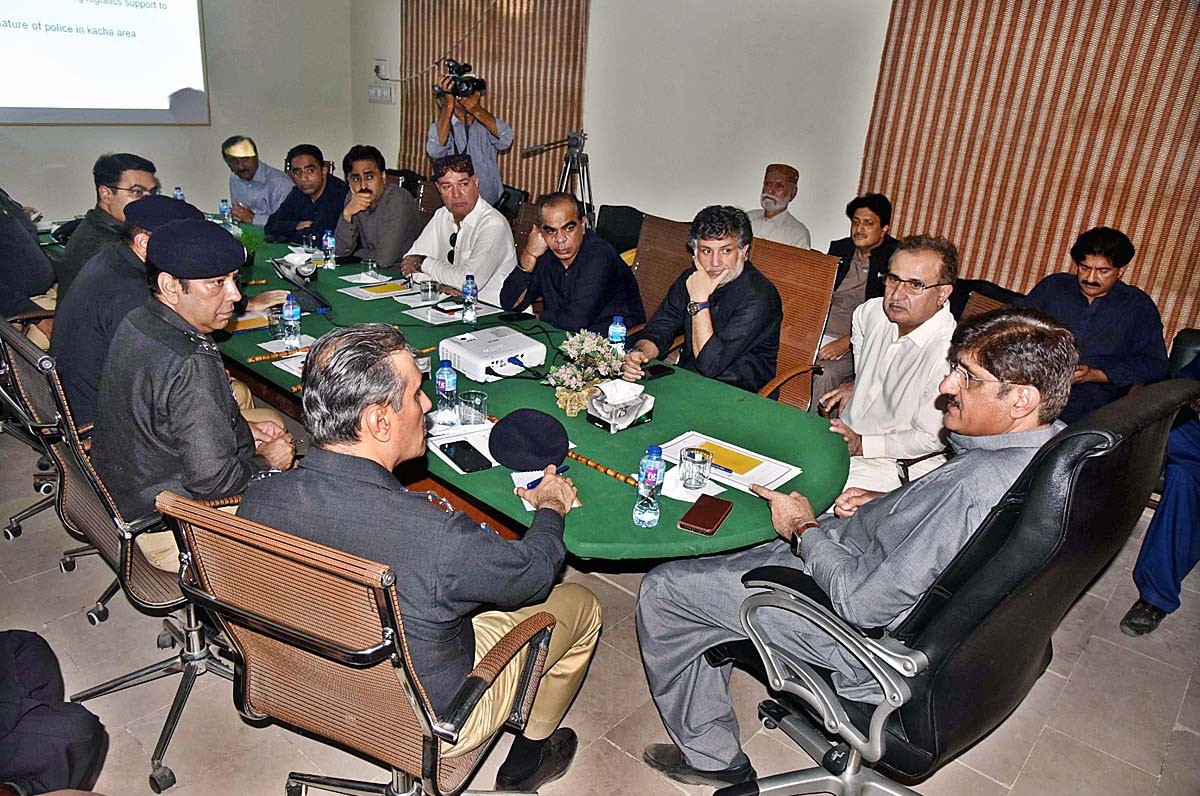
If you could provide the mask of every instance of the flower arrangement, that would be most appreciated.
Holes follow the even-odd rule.
[[[585,408],[588,394],[597,382],[613,378],[620,375],[622,360],[604,336],[588,330],[582,330],[574,334],[569,335],[559,348],[567,362],[550,370],[544,383],[556,388],[557,404],[573,417]]]

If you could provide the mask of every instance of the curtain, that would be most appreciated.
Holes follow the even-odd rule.
[[[521,148],[565,139],[568,131],[581,129],[589,0],[404,0],[401,6],[401,138],[398,165],[428,175],[430,162],[425,150],[427,128],[438,116],[431,89],[442,70],[432,64],[443,56],[470,63],[488,85],[482,104],[513,127],[513,146],[498,159],[503,183],[529,191],[532,197],[556,189],[566,149],[557,149],[528,158],[520,158]]]
[[[1042,276],[1070,268],[1069,248],[1078,234],[1094,226],[1111,226],[1128,233],[1138,251],[1124,278],[1149,293],[1162,313],[1168,344],[1176,329],[1197,326],[1200,303],[1200,241],[1195,220],[1200,206],[1197,70],[1200,41],[1200,4],[1192,0],[894,0],[865,151],[859,190],[885,192],[894,201],[893,235],[931,232],[948,236],[960,248],[962,276],[985,279],[1027,293]]]

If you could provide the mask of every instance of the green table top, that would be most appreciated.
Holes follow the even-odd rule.
[[[784,491],[796,490],[807,496],[818,513],[829,507],[845,483],[850,459],[841,437],[829,431],[827,420],[678,368],[671,376],[646,383],[646,391],[656,397],[653,421],[612,435],[589,424],[583,414],[571,419],[555,405],[554,389],[531,379],[511,378],[480,385],[460,374],[458,390],[481,389],[489,395],[489,413],[501,417],[517,408],[530,407],[549,413],[561,419],[578,454],[628,474],[634,474],[647,445],[663,443],[692,429],[800,467],[804,472],[780,488]],[[660,522],[655,529],[638,528],[631,521],[636,489],[574,460],[567,461],[582,504],[567,517],[565,539],[569,551],[582,558],[625,559],[681,557],[743,548],[774,536],[766,501],[730,487],[720,495],[734,504],[733,511],[715,535],[707,538],[676,529],[676,523],[691,504],[663,496]],[[362,271],[359,265],[322,272],[315,288],[334,308],[332,320],[341,325],[371,320],[399,324],[414,347],[425,348],[468,329],[463,323],[432,327],[403,314],[404,306],[390,299],[363,301],[335,292],[346,284],[336,276]],[[509,469],[500,467],[460,476],[435,455],[427,454],[428,470],[440,480],[524,525],[529,515],[513,492]],[[262,330],[238,334],[219,344],[227,357],[243,364],[269,336]],[[546,358],[551,362],[564,333],[532,319],[508,324],[544,342],[551,339]],[[264,259],[287,251],[279,245],[261,250],[251,278],[269,280],[266,286],[248,288],[248,292],[286,287]],[[268,361],[245,366],[287,391],[298,381]],[[334,327],[329,320],[311,314],[304,318],[304,333],[317,337]],[[484,316],[479,326],[502,325],[496,316]],[[433,397],[431,379],[423,387]]]

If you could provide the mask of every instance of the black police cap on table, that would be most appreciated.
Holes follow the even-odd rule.
[[[560,421],[551,415],[534,409],[525,408],[513,411],[498,421],[492,429],[489,440],[489,450],[493,458],[502,465],[516,471],[540,471],[551,465],[558,466],[563,462],[570,447],[566,430]]]
[[[153,232],[163,225],[174,221],[188,219],[203,219],[203,214],[199,209],[187,202],[178,200],[168,196],[151,194],[125,206],[125,217],[128,224]]]
[[[239,269],[246,261],[246,250],[238,240],[221,226],[203,219],[184,219],[169,222],[156,229],[150,238],[147,248],[147,260],[159,269],[179,279],[205,279],[223,276]]]

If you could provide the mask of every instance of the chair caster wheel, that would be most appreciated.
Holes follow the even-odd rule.
[[[87,620],[92,626],[96,626],[101,623],[107,620],[109,616],[109,611],[107,607],[102,605],[98,605],[86,612]]]
[[[170,649],[175,647],[176,642],[175,638],[170,632],[163,630],[158,635],[156,639],[156,645],[158,649]]]
[[[13,523],[4,528],[3,533],[4,538],[10,541],[22,535],[22,527],[20,523]]]
[[[769,730],[774,730],[778,728],[778,724],[773,720],[769,718],[764,718],[762,722],[764,727]]]
[[[46,456],[42,454],[36,462],[36,466],[39,471],[47,472],[52,470],[53,464],[51,460]]]
[[[289,779],[286,783],[285,788],[285,796],[306,796],[307,790],[306,785]]]
[[[77,566],[77,561],[72,558],[65,558],[60,559],[59,566],[61,572],[66,573],[74,571]]]
[[[162,792],[172,787],[176,784],[176,778],[172,770],[165,766],[160,765],[153,770],[149,776],[149,784],[152,791],[157,794]]]

